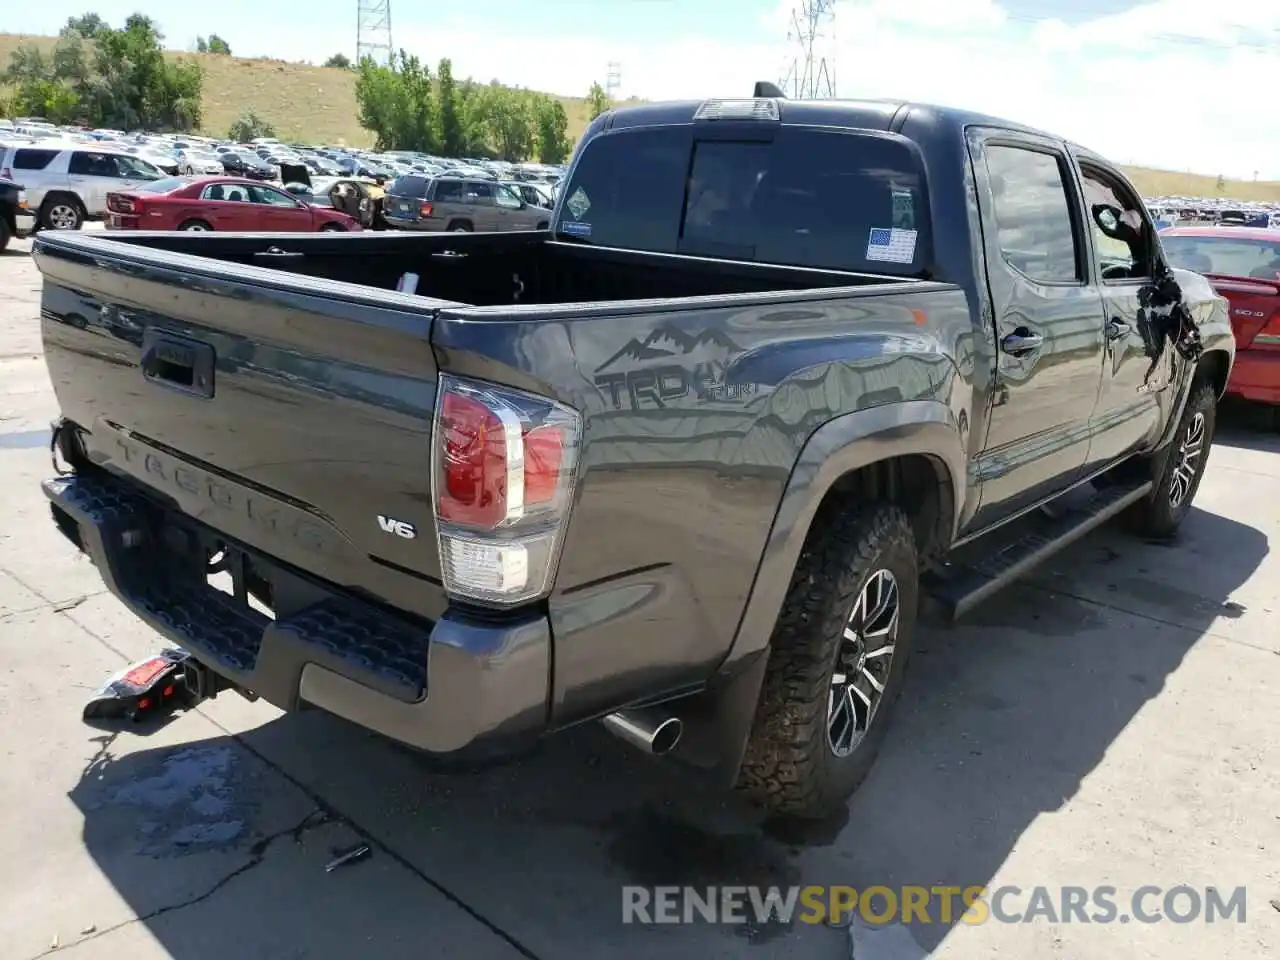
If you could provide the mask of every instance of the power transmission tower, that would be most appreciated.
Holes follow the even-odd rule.
[[[835,21],[835,0],[798,0],[793,8],[788,34],[788,42],[793,45],[794,52],[788,62],[781,86],[784,92],[795,99],[817,99],[834,98],[836,94],[835,66],[834,59],[823,55],[821,47],[833,44]]]
[[[363,62],[366,57],[371,57],[377,64],[390,65],[392,57],[391,18],[391,0],[357,0],[358,15],[357,36],[357,63]]]
[[[608,62],[607,69],[605,91],[611,102],[616,102],[621,88],[621,68],[619,62]]]

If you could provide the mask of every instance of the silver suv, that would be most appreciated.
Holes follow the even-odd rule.
[[[0,148],[0,176],[14,180],[24,188],[28,207],[36,213],[39,227],[49,229],[79,229],[86,219],[100,219],[106,214],[106,193],[122,190],[143,182],[161,179],[165,175],[151,163],[136,156],[96,145],[41,142]]]

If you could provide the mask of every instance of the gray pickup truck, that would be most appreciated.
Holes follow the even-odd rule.
[[[790,102],[763,84],[750,99],[650,104],[607,112],[592,123],[575,153],[548,230],[503,234],[208,235],[40,233],[44,353],[62,412],[54,435],[58,474],[43,485],[56,522],[129,609],[204,665],[203,693],[232,688],[288,709],[320,707],[424,751],[454,756],[522,749],[550,733],[593,720],[646,751],[681,758],[783,815],[820,816],[844,805],[880,751],[924,601],[954,617],[1108,517],[1124,514],[1145,536],[1171,537],[1187,514],[1205,466],[1235,347],[1224,302],[1199,275],[1169,268],[1142,201],[1122,174],[1095,154],[1047,134],[988,117],[900,102]]]

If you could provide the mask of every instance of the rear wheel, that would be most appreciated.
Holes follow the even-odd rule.
[[[459,223],[450,225],[449,232],[462,233],[472,232],[472,227],[466,223]]]
[[[46,200],[41,209],[40,220],[46,228],[58,230],[79,230],[85,220],[85,211],[77,198],[63,195],[57,195]]]
[[[1204,473],[1214,435],[1216,420],[1216,391],[1212,384],[1202,381],[1194,384],[1169,452],[1162,469],[1149,496],[1132,507],[1128,518],[1135,531],[1145,536],[1157,539],[1166,539],[1175,535],[1181,523],[1189,512]]]
[[[818,517],[795,572],[773,635],[766,674],[739,778],[739,787],[774,813],[801,818],[826,817],[839,810],[870,771],[883,742],[892,708],[901,688],[915,628],[918,602],[918,561],[911,523],[900,507],[884,504],[869,504],[853,511]]]
[[[204,221],[194,219],[183,222],[178,228],[180,231],[197,232],[207,232],[212,230],[211,225]]]
[[[12,232],[8,222],[3,216],[0,216],[0,252],[3,252],[7,247],[12,235]]]
[[[331,222],[325,224],[320,228],[321,232],[345,232],[345,228],[340,224]]]

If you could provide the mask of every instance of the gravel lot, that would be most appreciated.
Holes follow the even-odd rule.
[[[961,629],[926,633],[885,755],[843,822],[801,833],[783,830],[588,728],[551,742],[536,758],[476,773],[443,773],[405,751],[319,712],[289,716],[229,694],[159,726],[95,730],[80,721],[81,701],[110,671],[157,648],[157,639],[104,591],[97,575],[55,533],[37,484],[48,472],[47,426],[57,407],[41,361],[38,324],[39,277],[23,240],[0,256],[0,821],[0,954],[18,960],[71,951],[76,958],[466,958],[846,958],[850,933],[825,927],[627,926],[621,923],[622,884],[761,884],[1115,886],[1122,901],[1141,885],[1247,888],[1246,923],[936,923],[913,928],[918,949],[881,939],[858,951],[858,960],[946,958],[1275,958],[1280,951],[1280,561],[1269,556],[1269,536],[1280,531],[1280,437],[1250,422],[1249,410],[1228,417],[1180,544],[1152,546],[1107,528],[974,614]],[[334,852],[364,840],[374,849],[368,860],[331,873],[323,868]]]

